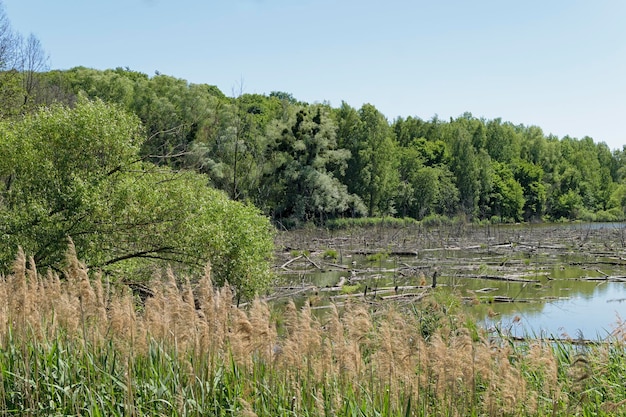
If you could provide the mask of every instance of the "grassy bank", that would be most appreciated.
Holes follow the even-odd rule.
[[[97,277],[91,280],[72,252],[63,278],[51,273],[41,276],[20,254],[10,275],[0,280],[0,409],[3,415],[40,415],[285,416],[558,415],[611,415],[624,412],[626,365],[623,335],[618,332],[611,344],[580,347],[536,341],[524,344],[488,339],[473,323],[459,314],[455,298],[436,295],[411,308],[353,303],[342,309],[333,309],[320,320],[306,307],[298,310],[292,303],[280,312],[257,300],[245,308],[234,308],[230,289],[214,289],[209,271],[193,286],[167,273],[151,286],[152,295],[142,302],[126,287],[113,287]]]

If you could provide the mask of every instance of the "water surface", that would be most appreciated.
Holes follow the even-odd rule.
[[[391,254],[375,257],[341,252],[341,258],[332,262],[343,265],[345,269],[329,268],[312,268],[286,276],[291,283],[309,284],[317,287],[315,302],[322,305],[329,302],[329,297],[347,293],[364,293],[366,286],[370,297],[380,289],[399,288],[398,294],[415,290],[401,288],[425,284],[430,287],[434,270],[438,273],[438,285],[435,291],[450,291],[465,299],[467,311],[488,329],[511,333],[516,336],[537,335],[592,339],[605,337],[615,330],[622,317],[626,319],[626,283],[611,280],[626,276],[626,229],[622,223],[537,225],[472,228],[469,235],[457,235],[432,232],[426,239],[423,231],[406,233],[400,249],[415,253],[409,256],[395,256]],[[521,282],[487,279],[485,277],[524,279],[530,282]],[[325,291],[341,282],[345,284],[341,292]],[[300,300],[311,298],[311,294],[300,294]],[[400,235],[396,230],[391,238],[398,240]],[[411,246],[418,241],[427,245]],[[358,242],[368,242],[360,236]],[[507,300],[512,302],[495,302],[499,300]]]

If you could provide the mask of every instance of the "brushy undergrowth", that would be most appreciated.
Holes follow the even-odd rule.
[[[342,230],[351,228],[376,227],[403,227],[414,224],[418,224],[417,220],[410,218],[380,217],[364,217],[360,218],[341,218],[328,220],[324,226],[330,230]]]
[[[376,305],[354,302],[319,317],[307,306],[299,309],[292,303],[278,313],[259,299],[241,309],[234,306],[230,288],[214,289],[209,268],[194,287],[185,279],[181,285],[170,271],[152,285],[153,295],[141,302],[127,288],[108,285],[98,274],[92,279],[70,249],[67,270],[62,277],[53,273],[39,274],[20,252],[11,274],[0,279],[0,408],[2,415],[255,416],[474,416],[613,415],[626,413],[626,357],[623,332],[617,331],[611,343],[583,346],[537,341],[520,344],[501,339],[491,340],[459,313],[451,299],[431,297],[409,309],[396,305]]]

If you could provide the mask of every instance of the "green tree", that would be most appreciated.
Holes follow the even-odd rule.
[[[544,215],[546,200],[546,188],[543,182],[543,171],[541,167],[533,163],[524,161],[520,161],[515,166],[514,173],[514,177],[522,187],[525,201],[524,208],[524,217],[527,221],[533,218],[539,219]]]
[[[205,122],[192,147],[192,151],[186,161],[186,166],[207,174],[215,186],[227,192],[233,200],[251,201],[260,207],[265,208],[267,196],[266,190],[262,189],[262,179],[266,164],[268,140],[266,130],[270,122],[281,117],[283,109],[282,102],[277,98],[272,98],[256,94],[244,94],[232,99],[220,101],[214,111],[211,122]]]
[[[565,193],[560,195],[554,205],[552,212],[553,219],[558,219],[565,218],[571,220],[577,219],[582,209],[584,208],[582,198],[575,190],[569,190]]]
[[[442,141],[430,142],[421,138],[413,140],[410,146],[400,148],[400,164],[399,168],[400,178],[400,186],[396,198],[398,212],[405,216],[409,216],[419,220],[428,215],[432,214],[453,215],[457,208],[459,199],[458,190],[455,185],[453,175],[443,163],[445,152],[445,146]]]
[[[488,122],[486,126],[486,144],[485,148],[493,160],[500,162],[511,163],[520,157],[520,138],[514,126],[510,123],[504,123],[498,118]]]
[[[546,139],[541,128],[534,126],[527,127],[523,126],[519,126],[519,134],[521,135],[520,142],[520,158],[533,164],[540,165],[544,157],[546,148]]]
[[[505,220],[510,219],[514,221],[520,221],[522,218],[525,201],[522,187],[515,179],[512,171],[508,165],[494,161],[492,162],[494,174],[492,189],[490,196],[491,215],[498,216]]]
[[[400,117],[393,122],[392,127],[398,143],[402,147],[409,147],[415,139],[421,138],[432,137],[431,133],[432,127],[430,122],[423,121],[422,119],[414,117],[408,117],[404,119]]]
[[[74,108],[55,106],[40,111],[16,123],[1,123],[0,147],[7,150],[0,159],[0,266],[6,271],[19,245],[33,257],[38,266],[62,269],[68,236],[73,239],[79,257],[91,268],[124,275],[130,278],[150,276],[150,269],[169,265],[187,272],[202,270],[207,263],[211,263],[217,283],[228,281],[236,287],[240,296],[249,297],[269,283],[269,262],[272,251],[272,235],[269,221],[253,207],[230,201],[223,193],[207,187],[205,177],[189,172],[178,172],[142,161],[139,154],[143,133],[138,119],[115,106],[81,99]]]
[[[580,214],[586,214],[602,210],[607,210],[615,186],[612,173],[617,171],[607,159],[607,150],[595,144],[591,138],[587,137],[579,140],[571,137],[564,137],[558,144],[560,158],[551,167],[550,178],[551,188],[548,194],[548,201],[549,213],[556,218],[564,217],[575,218]],[[572,213],[564,213],[568,207],[573,209]],[[574,201],[573,194],[577,194],[579,198]],[[601,160],[605,165],[601,165]]]
[[[201,132],[210,131],[215,119],[215,111],[226,98],[216,87],[203,84],[191,84],[184,80],[169,76],[158,74],[151,78],[142,73],[123,68],[101,71],[77,66],[67,71],[57,72],[57,83],[58,87],[75,95],[83,94],[92,99],[101,99],[106,102],[118,104],[128,111],[137,115],[145,127],[147,139],[142,143],[141,152],[144,157],[152,162],[177,168],[184,167],[186,159],[196,138]]]
[[[595,191],[597,203],[597,208],[601,210],[608,210],[611,206],[610,202],[611,197],[617,186],[618,170],[616,161],[607,145],[604,143],[600,143],[596,145],[598,163],[600,167],[599,178]]]
[[[269,150],[272,155],[270,170],[266,172],[265,181],[272,184],[266,187],[272,189],[273,217],[291,224],[313,220],[323,220],[343,215],[360,215],[363,211],[363,204],[357,196],[349,193],[347,187],[339,181],[333,172],[342,172],[350,155],[349,151],[337,148],[336,135],[336,126],[326,107],[321,105],[305,107],[298,106],[293,108],[296,112],[284,122],[277,120],[268,131],[268,136],[271,140]]]
[[[360,196],[367,206],[369,216],[394,214],[393,200],[399,185],[397,146],[394,133],[385,117],[373,106],[366,103],[357,113],[344,103],[339,111],[340,125],[339,131],[340,139],[340,145],[350,151],[351,155],[344,177],[344,183],[348,185],[348,190]]]
[[[481,171],[477,155],[472,145],[471,138],[468,132],[464,129],[460,127],[455,127],[448,140],[452,143],[451,148],[451,159],[450,168],[456,179],[456,184],[459,191],[459,198],[460,208],[465,214],[472,215],[477,214],[480,195],[480,175]]]

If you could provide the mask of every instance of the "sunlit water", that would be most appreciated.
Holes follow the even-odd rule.
[[[358,285],[360,293],[367,284],[370,289],[408,285],[416,285],[425,278],[430,286],[433,269],[424,269],[425,277],[404,275],[397,272],[399,266],[440,265],[446,259],[450,262],[441,268],[436,291],[452,291],[467,300],[466,309],[487,329],[519,336],[545,336],[593,339],[604,338],[615,331],[622,318],[626,319],[626,283],[601,280],[606,276],[626,276],[626,265],[598,263],[598,258],[587,258],[584,254],[574,253],[552,254],[544,257],[525,254],[520,254],[518,258],[511,258],[510,252],[500,258],[491,251],[480,251],[432,252],[423,253],[416,257],[398,257],[368,262],[363,256],[343,260],[344,265],[356,264],[359,280],[350,281],[350,285]],[[527,270],[536,271],[536,276],[530,276],[537,282],[527,283],[489,280],[475,277],[494,269],[504,261],[511,264],[523,265]],[[324,272],[317,271],[292,277],[292,281],[307,282],[320,288],[333,286],[344,277],[350,277],[351,271],[334,271]],[[615,224],[583,226],[587,228],[617,228]],[[514,302],[492,302],[499,297],[510,297]],[[494,275],[503,275],[501,270]],[[472,279],[465,275],[475,275]],[[455,269],[460,264],[462,269]]]
[[[626,283],[618,282],[559,279],[549,280],[542,277],[538,283],[525,283],[503,282],[480,279],[470,279],[439,277],[439,287],[434,291],[452,291],[467,298],[469,294],[475,295],[474,291],[486,288],[495,289],[487,294],[480,294],[481,304],[467,302],[465,308],[488,330],[506,333],[516,336],[547,336],[563,338],[581,338],[590,339],[605,338],[614,331],[622,318],[626,320]],[[312,282],[322,287],[334,285],[345,273],[335,271],[327,273],[314,273]],[[382,285],[406,285],[411,283],[405,280],[389,277],[383,284],[378,277],[378,283]],[[519,301],[511,302],[490,302],[490,299],[498,296],[510,297]],[[301,275],[300,279],[309,278]]]
[[[524,303],[511,303],[505,307],[494,308],[501,311],[500,315],[493,318],[486,318],[485,323],[488,328],[497,328],[501,331],[508,332],[516,336],[546,336],[580,338],[591,339],[604,338],[616,330],[618,324],[622,318],[626,319],[626,284],[619,282],[584,283],[593,287],[592,293],[575,291],[562,291],[567,299],[528,304]]]

